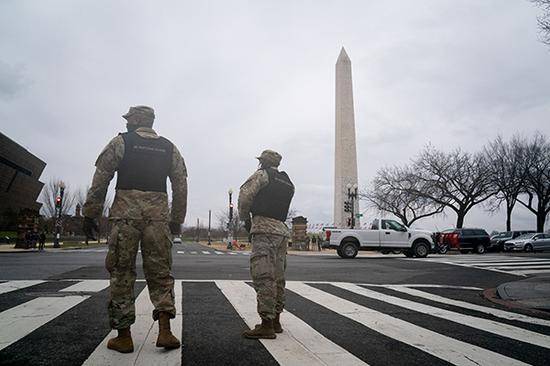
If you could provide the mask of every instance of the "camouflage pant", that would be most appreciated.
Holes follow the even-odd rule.
[[[253,284],[257,294],[257,310],[261,318],[267,320],[273,320],[277,314],[283,311],[285,300],[285,280],[284,273],[286,269],[286,257],[288,237],[284,236],[268,234],[254,234],[252,238],[252,251],[250,259],[250,270]]]
[[[170,273],[172,261],[171,250],[172,244],[170,239],[168,225],[164,222],[150,222],[139,220],[115,220],[109,238],[109,248],[106,260],[106,267],[110,274],[110,298],[108,309],[110,324],[113,329],[125,329],[135,322],[134,287],[136,276],[136,256],[140,242],[143,261],[143,268],[151,301],[154,306],[153,319],[157,321],[159,312],[166,312],[175,318],[174,293],[174,279]]]

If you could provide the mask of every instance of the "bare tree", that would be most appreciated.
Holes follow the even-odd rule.
[[[418,194],[420,181],[416,179],[410,168],[410,167],[386,167],[379,170],[373,182],[373,188],[361,194],[361,198],[366,199],[370,206],[380,211],[391,213],[401,220],[404,225],[410,226],[419,219],[431,216],[442,212],[445,206],[425,196]]]
[[[518,136],[513,137],[511,141],[506,142],[499,136],[483,150],[488,163],[488,168],[491,174],[490,179],[491,183],[498,191],[491,201],[489,205],[491,211],[497,210],[503,201],[506,206],[506,230],[511,231],[511,219],[513,210],[519,195],[524,189],[525,169],[524,158],[525,160],[526,141]]]
[[[542,15],[537,18],[541,35],[541,41],[547,45],[550,45],[550,0],[532,0],[532,2],[539,6],[543,11]]]
[[[40,195],[40,201],[43,205],[41,210],[44,216],[50,218],[55,217],[56,210],[55,205],[56,198],[59,194],[60,190],[60,187],[64,184],[63,181],[57,178],[53,178],[44,186]],[[62,215],[67,215],[72,209],[74,205],[76,198],[75,193],[71,190],[69,186],[65,185],[64,193],[61,210]]]
[[[534,137],[528,144],[525,150],[524,158],[525,174],[525,185],[523,194],[517,200],[529,210],[536,215],[537,221],[537,232],[543,232],[546,219],[550,210],[550,142],[542,133],[537,133]]]
[[[485,201],[497,193],[492,184],[484,153],[471,154],[458,149],[448,153],[437,150],[431,146],[427,146],[415,161],[412,170],[417,183],[413,189],[414,193],[448,208],[455,212],[457,216],[456,228],[462,228],[466,214],[476,205]]]
[[[244,230],[244,224],[240,218],[237,210],[234,210],[233,213],[232,220],[229,219],[229,209],[225,210],[217,213],[218,228],[223,231],[231,230],[233,237],[235,237]]]

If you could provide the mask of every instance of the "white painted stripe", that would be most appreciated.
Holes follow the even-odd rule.
[[[534,269],[538,269],[545,270],[550,269],[550,266],[546,265],[544,266],[540,266],[527,265],[523,266],[500,266],[490,267],[492,268],[509,271],[517,270]]]
[[[300,319],[286,311],[280,316],[284,332],[277,335],[276,340],[260,340],[264,346],[281,365],[366,365],[362,361],[327,339]],[[259,319],[256,309],[256,295],[254,289],[241,281],[223,281],[215,281],[217,285],[249,327],[252,328]]]
[[[465,263],[475,264],[476,263],[510,263],[526,261],[537,262],[546,261],[549,259],[535,258],[513,258],[509,259],[505,258],[501,258],[499,259],[486,259],[464,260],[458,260],[458,262]]]
[[[550,269],[543,269],[539,270],[525,270],[511,271],[507,273],[509,273],[521,275],[540,274],[543,273],[550,273]]]
[[[248,256],[252,253],[248,252],[244,252],[240,254],[247,256]]]
[[[208,255],[212,253],[208,251],[202,251],[202,253]]]
[[[106,344],[109,339],[117,336],[117,330],[112,330],[107,336],[90,355],[83,365],[95,366],[98,365],[134,365],[137,361],[138,357],[146,339],[154,324],[151,314],[152,314],[153,306],[149,299],[148,287],[145,287],[138,296],[135,302],[136,320],[131,329],[132,336],[134,347],[134,353],[124,354],[108,349]]]
[[[86,299],[90,296],[66,296],[64,297],[39,297],[0,313],[0,350],[1,350],[22,338],[43,325],[47,323],[68,310]]]
[[[138,366],[163,365],[169,366],[181,365],[182,353],[182,348],[181,347],[177,350],[173,350],[167,351],[163,348],[156,348],[156,341],[158,334],[158,330],[156,326],[154,326],[149,332],[137,359],[135,365]],[[182,333],[182,281],[175,281],[174,289],[176,312],[176,317],[171,322],[171,329],[174,335],[181,341]],[[151,317],[150,312],[147,316]]]
[[[542,265],[540,266],[549,265],[550,261],[522,261],[514,262],[516,261],[512,262],[508,262],[492,263],[488,264],[484,263],[478,264],[474,264],[477,266],[482,266],[480,267],[489,266],[493,266],[497,265],[508,266],[512,267],[516,265]]]
[[[526,363],[510,358],[489,350],[448,337],[377,311],[354,303],[317,289],[300,282],[290,281],[286,283],[288,289],[341,315],[351,319],[372,329],[377,332],[419,349],[441,359],[456,365],[478,366],[483,365],[491,366],[498,365],[527,365]]]
[[[78,283],[63,289],[59,292],[78,291],[97,292],[101,291],[109,286],[109,280],[85,280]]]
[[[183,254],[186,252],[182,251],[177,251],[178,254]]]
[[[488,314],[505,319],[546,326],[550,326],[550,320],[531,317],[524,315],[483,306],[467,302],[452,299],[414,289],[401,286],[387,285],[386,287],[396,291],[423,298],[433,301],[455,306]]]
[[[0,294],[1,294],[13,291],[32,286],[45,282],[46,281],[40,280],[16,280],[14,281],[9,281],[4,283],[0,283]]]
[[[196,251],[192,251],[189,253],[193,254],[197,254],[197,252]]]
[[[224,252],[216,251],[215,250],[215,254],[220,255],[224,255],[225,253]]]
[[[491,333],[550,349],[550,336],[545,335],[521,328],[487,319],[467,315],[442,309],[393,296],[367,289],[353,284],[345,283],[335,283],[334,285],[360,295],[385,302],[411,310],[437,317]]]
[[[238,253],[234,252],[228,252],[228,254],[232,255],[236,255]]]

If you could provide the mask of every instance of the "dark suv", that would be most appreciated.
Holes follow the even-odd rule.
[[[447,245],[450,250],[460,250],[460,252],[464,254],[473,251],[479,254],[484,254],[490,245],[490,237],[486,230],[474,228],[463,228],[459,229],[451,229],[443,231],[440,235],[439,242],[440,240],[440,245]]]
[[[525,234],[537,232],[533,230],[522,230],[520,231],[513,231],[503,232],[496,234],[491,237],[491,242],[489,250],[504,251],[504,243],[509,240],[515,239],[520,236]]]

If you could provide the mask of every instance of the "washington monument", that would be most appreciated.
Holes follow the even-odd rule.
[[[335,114],[335,163],[334,206],[334,224],[338,227],[347,227],[350,213],[344,211],[344,202],[348,200],[348,191],[355,192],[358,184],[356,141],[353,96],[351,62],[343,46],[336,63]],[[359,213],[358,199],[354,199],[353,213]],[[355,220],[355,227],[360,227],[359,218]]]

